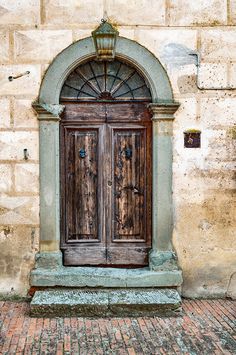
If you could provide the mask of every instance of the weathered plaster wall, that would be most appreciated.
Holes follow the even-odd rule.
[[[38,174],[38,125],[36,117],[31,108],[31,103],[38,95],[40,83],[45,71],[55,56],[72,42],[88,36],[101,20],[105,9],[110,20],[117,25],[121,35],[139,42],[158,57],[168,72],[174,92],[175,100],[181,102],[181,107],[176,115],[174,126],[174,171],[173,187],[175,223],[174,230],[174,244],[184,276],[183,292],[184,296],[219,296],[236,294],[236,200],[235,163],[236,141],[236,90],[223,90],[226,86],[236,87],[236,0],[230,0],[128,0],[28,0],[0,0],[0,107],[0,288],[0,292],[26,293],[28,288],[28,276],[34,262],[34,255],[38,248],[39,223]],[[183,131],[190,128],[199,128],[202,132],[202,149],[187,149],[183,147]],[[198,90],[196,86],[196,75],[195,57],[188,55],[193,51],[201,52],[202,64],[200,71],[200,85],[208,89],[221,86],[222,90]],[[8,76],[19,74],[29,70],[31,73],[9,83]],[[23,159],[23,148],[28,148],[29,156],[28,162]]]

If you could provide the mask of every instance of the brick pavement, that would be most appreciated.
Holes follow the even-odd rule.
[[[95,319],[83,318],[32,318],[28,317],[29,303],[5,302],[0,302],[0,354],[94,354],[126,354],[130,355],[139,354],[207,354],[236,354],[236,334],[235,329],[236,321],[236,302],[228,300],[183,300],[183,312],[182,316],[165,318],[155,317],[121,318],[99,318]]]

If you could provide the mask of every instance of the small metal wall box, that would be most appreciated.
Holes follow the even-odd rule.
[[[193,130],[188,130],[184,132],[184,147],[187,148],[200,148],[201,146],[201,131],[192,129]]]
[[[97,29],[92,32],[92,36],[93,38],[97,56],[97,60],[101,61],[105,60],[106,61],[110,61],[114,60],[115,56],[115,50],[117,37],[119,33],[111,24],[106,21],[107,20],[102,19],[102,22]]]

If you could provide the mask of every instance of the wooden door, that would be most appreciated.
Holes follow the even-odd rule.
[[[150,117],[146,100],[111,100],[108,93],[103,91],[103,96],[108,96],[107,100],[83,100],[79,101],[62,99],[62,101],[66,108],[62,118],[60,130],[61,140],[61,246],[64,256],[64,265],[88,265],[121,266],[130,267],[148,265],[148,253],[151,247],[151,148],[151,138],[152,134]]]

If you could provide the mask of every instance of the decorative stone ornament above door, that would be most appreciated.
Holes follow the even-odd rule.
[[[92,37],[88,37],[73,44],[60,53],[49,67],[41,85],[38,102],[32,104],[37,113],[40,124],[40,251],[36,256],[36,267],[31,273],[31,286],[99,286],[122,287],[179,286],[182,282],[182,272],[178,269],[172,246],[173,211],[172,200],[172,127],[175,112],[180,105],[174,101],[171,86],[165,70],[155,56],[139,44],[126,38],[118,37],[116,45],[116,59],[123,61],[135,68],[144,78],[151,92],[152,102],[149,106],[152,115],[153,129],[152,146],[153,144],[152,161],[153,170],[152,191],[152,248],[149,259],[149,268],[133,269],[134,270],[91,267],[63,267],[62,255],[60,249],[60,207],[59,168],[59,125],[60,115],[65,107],[59,103],[62,86],[72,71],[81,64],[95,57],[95,50]]]

